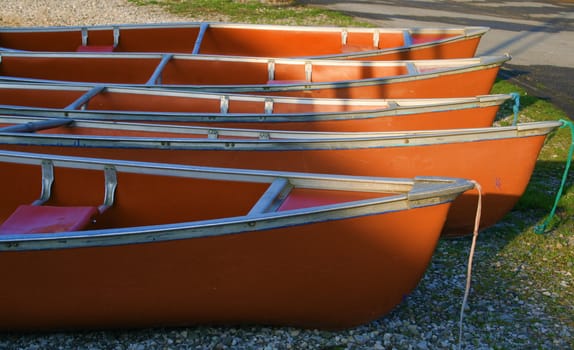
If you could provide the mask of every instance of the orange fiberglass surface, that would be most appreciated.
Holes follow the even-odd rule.
[[[374,60],[425,59],[461,58],[474,56],[482,36],[489,30],[485,27],[431,28],[354,28],[303,26],[259,25],[204,22],[200,23],[91,26],[75,27],[36,27],[0,28],[0,50],[64,52],[165,52],[194,54],[273,57],[300,57],[342,58]]]
[[[0,81],[51,82],[68,83],[75,82],[130,85],[129,86],[157,87],[207,92],[230,92],[302,97],[341,98],[433,98],[464,97],[488,94],[502,64],[510,59],[509,55],[456,59],[404,61],[369,61],[251,58],[162,54],[60,54],[7,52],[0,54]]]
[[[52,178],[51,191],[43,203],[29,206],[42,211],[43,207],[72,209],[79,206],[97,206],[104,202],[106,209],[80,232],[20,233],[0,226],[0,267],[4,286],[0,300],[0,330],[19,330],[177,326],[201,324],[263,324],[336,329],[355,326],[375,319],[388,312],[416,286],[430,261],[452,199],[474,186],[466,180],[446,178],[391,179],[227,169],[39,155],[0,151],[1,190],[6,199],[0,203],[0,216],[4,219],[20,206],[33,203]]]
[[[88,119],[92,120],[156,122],[203,126],[262,129],[315,131],[355,131],[360,132],[484,127],[491,126],[501,105],[512,96],[506,94],[484,95],[473,97],[429,99],[316,99],[212,93],[199,93],[136,88],[72,85],[0,83],[0,113],[7,115],[26,115],[70,118],[78,120]]]
[[[476,180],[481,184],[485,193],[481,227],[485,228],[495,223],[511,210],[526,188],[547,134],[560,126],[561,122],[522,123],[515,126],[466,129],[416,131],[405,133],[307,133],[302,136],[298,133],[278,133],[259,131],[241,134],[241,130],[228,130],[206,129],[186,135],[180,130],[166,128],[163,135],[156,126],[121,127],[116,123],[105,125],[94,122],[71,124],[69,120],[64,120],[69,126],[55,127],[36,134],[7,132],[0,133],[0,147],[12,150],[109,158],[216,166],[357,175],[401,177],[424,176],[451,176]],[[446,237],[471,234],[477,199],[477,192],[469,192],[457,199],[448,217],[443,233]]]

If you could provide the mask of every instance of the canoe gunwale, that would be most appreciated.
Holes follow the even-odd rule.
[[[206,21],[202,22],[186,22],[143,24],[118,24],[83,26],[28,27],[0,27],[0,32],[13,33],[33,33],[78,32],[84,45],[87,41],[89,31],[114,31],[114,46],[117,46],[121,31],[188,28],[197,28],[201,34],[202,28],[225,29],[275,31],[282,32],[312,32],[340,34],[342,39],[350,33],[372,33],[375,44],[379,35],[407,33],[411,36],[416,35],[433,34],[437,35],[448,34],[453,36],[427,42],[417,43],[407,43],[401,46],[343,53],[336,53],[308,56],[293,56],[301,58],[336,59],[357,59],[396,54],[398,53],[428,49],[436,46],[447,45],[461,41],[479,39],[491,28],[482,26],[452,27],[403,27],[392,28],[378,27],[374,28],[323,26],[295,26],[277,25],[212,22]],[[22,50],[11,49],[10,47],[0,47],[0,52],[30,52]],[[116,51],[108,54],[116,55]]]
[[[136,94],[153,95],[173,97],[200,98],[218,100],[225,98],[231,102],[236,101],[248,101],[259,102],[271,100],[275,103],[289,103],[311,105],[315,104],[318,99],[321,104],[330,105],[344,105],[377,106],[385,103],[394,102],[398,104],[407,106],[428,103],[437,103],[441,102],[450,103],[469,102],[477,100],[481,103],[490,103],[501,98],[503,96],[510,97],[510,94],[493,94],[459,97],[433,98],[393,98],[373,99],[369,98],[365,99],[357,98],[316,98],[258,95],[252,95],[228,93],[213,93],[197,91],[190,91],[190,92],[167,89],[130,86],[111,86],[101,83],[96,84],[77,82],[73,84],[64,85],[55,83],[51,84],[43,83],[16,83],[4,84],[0,83],[0,90],[9,89],[57,91],[75,91],[87,93],[95,87],[103,87],[105,92],[124,94]]]
[[[521,137],[545,135],[563,124],[560,120],[542,122],[520,123],[515,126],[505,126],[497,127],[396,132],[373,132],[369,133],[349,132],[326,132],[284,131],[222,128],[208,128],[164,125],[164,130],[187,130],[201,137],[186,138],[182,137],[130,137],[57,134],[40,134],[0,132],[0,143],[9,144],[44,145],[84,147],[103,147],[165,149],[253,150],[334,150],[362,148],[375,148],[443,144],[459,142],[471,142],[501,139],[511,137]],[[161,129],[163,126],[132,123],[106,122],[89,122],[84,123],[109,129],[142,130],[150,131],[156,128]],[[251,137],[252,139],[218,138],[227,135],[234,137]]]
[[[139,24],[135,23],[115,24],[84,25],[70,26],[48,26],[0,27],[0,31],[13,32],[59,32],[80,31],[84,28],[91,30],[112,30],[115,28],[130,30],[128,29],[143,29],[166,28],[182,27],[187,28],[199,28],[203,24],[213,28],[264,29],[270,29],[286,31],[310,31],[339,32],[343,29],[349,32],[363,32],[370,33],[376,30],[382,33],[395,33],[407,30],[417,33],[450,33],[469,32],[472,34],[490,29],[489,27],[481,26],[451,27],[440,27],[435,28],[427,27],[398,27],[394,28],[378,27],[371,28],[363,27],[314,26],[294,25],[266,24],[233,23],[227,22],[199,21],[197,22],[176,22],[154,23]]]
[[[276,85],[270,84],[236,84],[224,85],[202,84],[177,84],[149,83],[145,84],[105,83],[109,87],[142,87],[192,91],[197,90],[206,92],[263,93],[298,91],[303,90],[310,91],[324,89],[329,89],[363,87],[378,85],[385,85],[408,82],[414,82],[438,77],[486,70],[499,67],[512,57],[508,54],[497,56],[485,56],[462,59],[388,61],[354,61],[260,58],[256,57],[239,58],[231,56],[200,56],[180,54],[171,55],[171,60],[208,60],[220,62],[231,61],[268,63],[270,62],[309,67],[314,65],[331,66],[339,65],[369,67],[382,66],[404,66],[413,65],[417,68],[426,66],[443,67],[431,72],[422,72],[382,77],[321,82],[315,82],[289,83]],[[163,55],[159,54],[143,54],[137,53],[119,54],[112,56],[104,54],[84,53],[44,53],[38,54],[20,53],[16,54],[0,52],[0,65],[4,56],[26,56],[36,58],[65,57],[80,58],[103,58],[126,59],[153,58],[157,59],[160,66]],[[66,86],[76,84],[72,81],[17,77],[0,75],[0,81],[62,84]],[[457,63],[454,67],[448,64]],[[98,84],[95,82],[86,84]]]
[[[179,176],[203,178],[208,174],[210,179],[265,182],[271,184],[278,178],[285,178],[291,186],[298,187],[396,193],[395,195],[335,204],[323,205],[311,208],[294,209],[278,212],[259,212],[242,216],[182,223],[111,229],[104,229],[48,234],[17,234],[0,236],[0,251],[20,251],[104,246],[147,243],[175,240],[201,238],[244,233],[368,215],[382,214],[386,212],[429,206],[451,202],[461,193],[473,188],[474,184],[464,179],[437,177],[421,177],[409,179],[366,177],[252,170],[245,170],[127,161],[34,154],[20,152],[0,151],[0,161],[42,166],[42,162],[49,161],[56,167],[66,167],[78,169],[104,170],[112,167],[117,173],[126,172],[167,176]]]
[[[416,98],[410,101],[400,100],[385,100],[389,108],[375,108],[371,109],[330,112],[271,113],[226,113],[204,112],[178,112],[111,110],[101,110],[58,108],[32,107],[16,105],[0,105],[0,112],[4,115],[28,117],[33,118],[56,117],[82,120],[86,119],[127,121],[132,120],[142,121],[205,122],[225,121],[230,122],[291,122],[333,120],[361,119],[380,118],[380,117],[410,115],[417,113],[440,112],[499,106],[512,97],[506,94],[479,96],[475,98],[454,99],[444,99],[444,103],[434,101],[428,105],[423,104],[429,99],[421,99],[421,105],[417,105]]]

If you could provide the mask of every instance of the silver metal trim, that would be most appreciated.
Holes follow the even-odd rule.
[[[117,181],[117,174],[116,170],[114,166],[108,165],[110,166],[104,166],[105,186],[104,200],[102,205],[98,209],[100,213],[102,213],[113,205],[114,203],[115,190],[116,190],[118,182]]]
[[[50,199],[51,195],[51,189],[54,182],[54,166],[52,161],[48,159],[44,159],[41,163],[42,179],[42,184],[41,193],[39,199],[33,202],[32,205],[42,205]]]
[[[252,208],[247,215],[249,216],[269,212],[273,212],[277,210],[285,199],[293,187],[286,178],[276,178],[271,184],[266,191]]]
[[[380,38],[380,31],[379,29],[375,29],[373,32],[373,46],[376,50],[377,49],[379,48]]]

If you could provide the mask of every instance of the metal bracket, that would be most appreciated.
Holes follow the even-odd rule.
[[[268,60],[268,80],[271,81],[275,79],[275,62],[273,59],[269,59],[271,60]]]
[[[273,113],[274,105],[274,100],[271,98],[265,98],[264,106],[264,110],[265,114],[271,114]]]
[[[217,130],[213,129],[209,129],[207,135],[208,135],[208,139],[217,139],[219,138],[219,134]]]
[[[42,160],[42,166],[41,164],[42,174],[42,186],[41,191],[40,198],[32,203],[32,205],[41,205],[50,199],[51,195],[51,190],[54,179],[53,162],[50,160]]]
[[[117,172],[114,166],[105,166],[104,169],[105,182],[105,186],[104,201],[102,205],[98,207],[99,212],[102,213],[107,209],[113,205],[114,201],[115,191],[117,187]]]
[[[87,46],[88,44],[88,28],[86,27],[82,27],[81,30],[81,36],[82,46]]]
[[[88,46],[89,32],[88,28],[86,27],[82,27],[81,30],[81,38],[82,46]],[[114,26],[112,30],[113,30],[113,47],[116,48],[119,44],[120,33],[120,29],[118,26]]]
[[[115,48],[119,45],[120,31],[119,27],[118,26],[114,26],[113,29],[113,47]]]
[[[347,29],[342,29],[341,33],[341,37],[342,45],[343,46],[347,45],[348,32]]]
[[[225,95],[222,95],[220,98],[220,113],[223,114],[227,114],[229,109],[229,96]]]
[[[377,49],[379,48],[380,38],[380,31],[377,29],[375,29],[373,33],[373,45],[375,49]]]
[[[310,82],[312,81],[312,71],[313,69],[312,64],[310,61],[306,61],[308,62],[305,62],[305,76],[307,81]]]

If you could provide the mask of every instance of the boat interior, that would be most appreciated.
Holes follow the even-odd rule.
[[[366,185],[351,181],[329,177],[290,180],[288,173],[243,172],[235,173],[231,170],[207,170],[177,165],[145,163],[139,165],[129,162],[26,154],[17,152],[0,151],[0,166],[3,176],[1,187],[4,198],[0,207],[0,234],[50,233],[83,230],[169,224],[247,216],[257,217],[267,213],[280,212],[389,196],[412,189],[412,182],[399,181],[375,184],[365,181]]]
[[[278,57],[316,56],[408,46],[458,36],[465,33],[460,31],[446,30],[442,33],[421,31],[373,29],[369,30],[337,29],[309,31],[304,28],[292,28],[276,26],[241,26],[219,25],[205,22],[192,25],[172,27],[151,26],[145,27],[114,26],[89,28],[85,27],[65,30],[21,31],[0,31],[0,47],[7,49],[39,51],[117,52],[135,51],[144,52],[172,52],[197,54]]]

